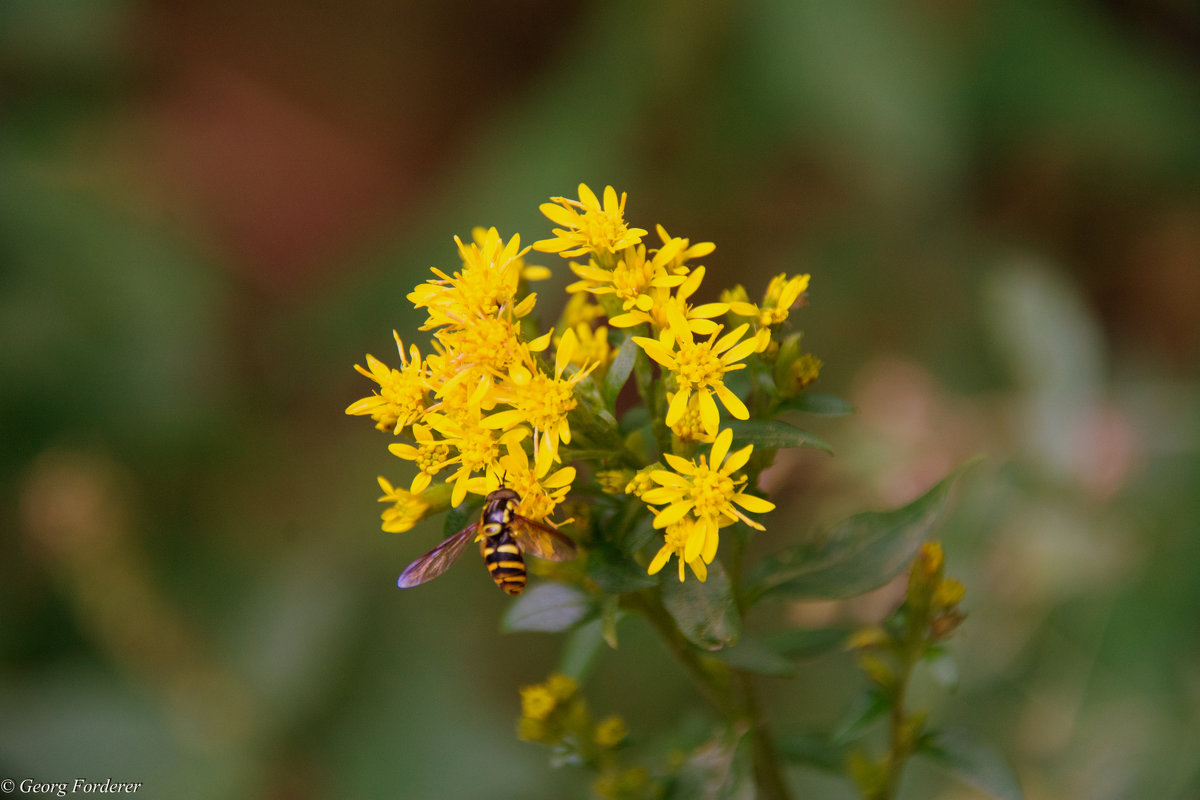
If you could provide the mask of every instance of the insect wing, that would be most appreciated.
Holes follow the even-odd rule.
[[[551,561],[564,561],[576,558],[577,548],[573,541],[557,529],[514,514],[512,529],[513,536],[524,550],[539,558]]]
[[[408,588],[426,582],[440,575],[459,558],[467,544],[476,533],[478,523],[473,523],[442,542],[430,551],[413,562],[402,572],[397,581],[398,588]]]

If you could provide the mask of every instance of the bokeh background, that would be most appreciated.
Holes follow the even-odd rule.
[[[586,776],[547,767],[547,752],[514,739],[518,686],[541,680],[557,662],[556,638],[496,631],[506,600],[470,562],[411,594],[393,588],[398,569],[441,537],[440,519],[398,536],[379,531],[375,475],[406,475],[369,423],[341,412],[370,387],[350,366],[367,352],[393,359],[392,328],[410,340],[419,321],[403,297],[431,266],[455,266],[452,237],[482,223],[531,242],[549,233],[536,205],[583,182],[628,191],[631,222],[715,243],[707,291],[741,281],[755,295],[775,273],[811,272],[810,304],[797,315],[807,344],[827,365],[816,388],[854,401],[858,414],[810,424],[836,451],[790,454],[771,478],[785,497],[763,537],[766,550],[853,510],[904,503],[959,463],[979,454],[942,529],[950,573],[966,581],[968,622],[953,644],[961,682],[955,695],[917,686],[936,723],[967,727],[1005,752],[1031,799],[1200,798],[1200,383],[1200,10],[1177,0],[855,3],[517,2],[2,0],[0,33],[0,778],[141,780],[146,798],[553,798],[586,795]],[[647,748],[697,701],[651,633],[630,624],[596,667],[588,695],[597,713],[621,712]],[[832,655],[762,687],[782,731],[829,728],[861,684],[848,656]],[[878,618],[896,598],[887,591],[853,604],[786,608],[796,624],[816,627]],[[919,763],[908,773],[904,797],[979,797]],[[789,776],[807,797],[852,797],[846,785],[801,768]],[[567,270],[558,270],[540,305],[556,312]]]

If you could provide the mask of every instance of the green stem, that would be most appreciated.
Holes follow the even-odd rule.
[[[919,647],[912,641],[914,633],[910,632],[909,641],[905,642],[899,656],[899,671],[895,685],[889,717],[889,749],[886,760],[886,775],[883,793],[880,800],[890,800],[896,796],[906,763],[913,750],[913,734],[911,721],[908,716],[906,706],[907,689],[918,657]]]
[[[784,781],[777,757],[773,739],[760,705],[752,676],[742,671],[735,671],[741,691],[742,705],[742,713],[749,723],[752,749],[752,759],[756,782],[761,797],[765,800],[788,800],[790,794]]]

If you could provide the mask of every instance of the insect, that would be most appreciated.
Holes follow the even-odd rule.
[[[512,597],[521,594],[526,584],[526,568],[522,552],[526,551],[540,558],[553,561],[570,560],[576,556],[577,549],[573,541],[555,528],[521,516],[515,510],[520,500],[518,493],[508,488],[500,488],[487,495],[479,521],[473,523],[445,540],[409,565],[400,575],[397,583],[400,588],[416,586],[440,575],[459,558],[469,541],[478,534],[485,563],[496,585]]]

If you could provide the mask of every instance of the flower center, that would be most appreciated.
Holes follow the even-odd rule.
[[[706,517],[716,517],[727,506],[734,491],[734,484],[731,478],[711,469],[701,469],[693,476],[691,492],[697,516]]]
[[[712,352],[710,341],[704,343],[689,345],[681,342],[679,351],[676,357],[679,365],[675,373],[680,383],[681,388],[692,388],[717,385],[721,383],[724,372],[724,366],[719,357]]]

